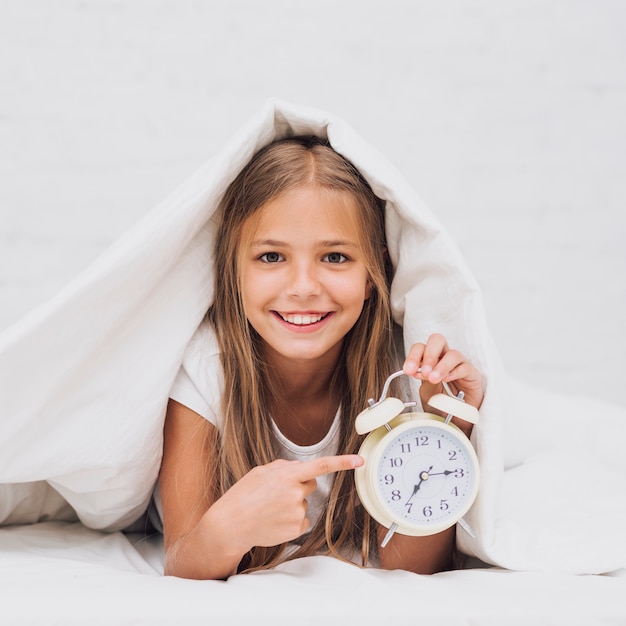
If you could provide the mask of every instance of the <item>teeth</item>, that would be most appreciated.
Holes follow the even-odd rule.
[[[282,316],[284,320],[292,324],[297,325],[309,325],[317,322],[321,320],[325,315],[314,315],[316,316],[295,314],[296,315],[290,315]]]

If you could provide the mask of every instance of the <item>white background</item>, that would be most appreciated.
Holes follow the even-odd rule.
[[[575,394],[604,395],[626,407],[624,355],[626,348],[626,208],[626,2],[615,0],[307,0],[206,0],[0,0],[0,329],[52,295],[214,153],[271,96],[325,109],[342,117],[396,164],[454,235],[484,291],[490,324],[508,371],[525,380]]]

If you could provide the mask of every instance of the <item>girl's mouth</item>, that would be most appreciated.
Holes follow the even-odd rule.
[[[329,313],[286,314],[283,314],[276,311],[275,312],[283,321],[296,326],[309,326],[318,323],[327,317]]]

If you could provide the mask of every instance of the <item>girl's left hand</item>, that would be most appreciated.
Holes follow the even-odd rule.
[[[443,382],[447,382],[453,393],[464,392],[464,401],[479,409],[484,398],[483,377],[479,371],[459,352],[450,348],[445,337],[439,334],[432,334],[425,343],[417,343],[412,346],[403,366],[404,373],[422,381],[420,389],[421,404],[425,407],[433,394],[444,392]]]

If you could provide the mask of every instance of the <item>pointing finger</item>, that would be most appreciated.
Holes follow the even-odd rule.
[[[322,457],[308,461],[302,462],[297,469],[299,480],[305,482],[316,478],[325,474],[333,473],[339,471],[350,470],[363,465],[364,461],[359,455],[353,454],[349,455],[343,455]]]

